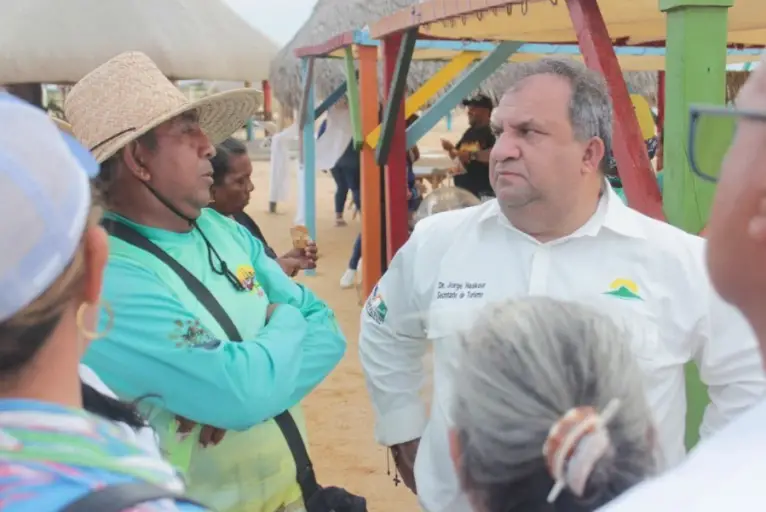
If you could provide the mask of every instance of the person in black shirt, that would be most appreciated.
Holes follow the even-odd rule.
[[[254,188],[251,178],[252,172],[252,165],[245,145],[237,139],[229,138],[216,147],[216,155],[211,159],[214,183],[212,189],[213,200],[211,207],[223,215],[231,217],[245,228],[262,243],[266,254],[277,261],[286,273],[291,276],[295,276],[301,269],[315,268],[317,249],[315,243],[311,242],[305,250],[294,249],[279,258],[275,252],[267,243],[263,234],[256,222],[244,212]]]
[[[466,172],[454,175],[455,185],[472,193],[479,198],[494,196],[489,177],[489,154],[495,142],[495,137],[490,127],[490,118],[493,107],[493,102],[488,96],[479,94],[473,98],[462,101],[467,108],[468,121],[470,126],[456,145],[442,138],[442,146],[452,159],[459,159]]]

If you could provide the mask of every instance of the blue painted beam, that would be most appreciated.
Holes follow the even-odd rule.
[[[312,58],[303,59],[304,102],[305,115],[302,126],[302,134],[304,182],[304,199],[306,226],[312,239],[316,241],[316,167],[315,114],[314,86]],[[305,270],[306,275],[312,276],[316,274],[315,270]]]
[[[323,114],[331,107],[336,103],[346,94],[347,88],[347,82],[344,81],[341,85],[337,88],[315,109],[314,115],[315,119],[319,118]]]
[[[462,75],[447,92],[437,99],[425,113],[407,129],[407,147],[411,148],[457,105],[503,64],[521,47],[523,43],[507,41],[499,44],[492,52]]]
[[[453,40],[417,40],[415,50],[437,50],[457,52],[464,51],[490,52],[497,47],[497,43],[489,42],[468,42]],[[561,55],[581,55],[579,47],[575,45],[534,43],[527,43],[522,45],[516,53],[550,55],[556,54]],[[663,56],[667,53],[665,47],[651,47],[632,46],[628,47],[615,47],[615,53],[619,56],[623,55],[632,56]],[[355,44],[367,46],[378,46],[382,44],[380,40],[372,39],[366,31],[357,31],[355,35]],[[764,49],[729,49],[726,53],[730,56],[760,56]]]
[[[254,132],[253,119],[249,118],[246,123],[246,140],[249,141],[253,141],[254,139]]]
[[[417,36],[417,29],[410,29],[404,33],[398,55],[393,81],[390,85],[390,89],[386,104],[381,130],[381,136],[376,149],[376,160],[379,166],[386,166],[392,138],[400,108],[402,108],[406,92],[406,84],[413,53]]]

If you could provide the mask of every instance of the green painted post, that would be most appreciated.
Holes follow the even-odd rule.
[[[663,192],[663,203],[668,222],[694,233],[699,233],[706,224],[715,187],[699,179],[690,171],[686,149],[689,130],[689,106],[696,103],[723,105],[725,101],[727,28],[728,10],[735,0],[660,0],[660,9],[666,13],[667,32],[666,51],[665,112]],[[699,441],[699,427],[709,400],[706,387],[701,381],[696,365],[688,364],[686,370],[687,413],[686,418],[686,445],[689,450]],[[726,133],[705,132],[708,161],[720,161],[725,148]]]
[[[727,26],[728,8],[732,6],[734,0],[660,0],[660,9],[666,13],[667,30],[666,71],[666,103],[664,165],[666,172],[664,187],[664,209],[669,222],[687,231],[699,233],[706,224],[715,186],[702,181],[691,173],[686,152],[689,127],[689,106],[694,104],[725,105]],[[726,129],[723,133],[705,131],[706,161],[719,161],[725,151]]]
[[[354,62],[353,48],[349,46],[345,48],[344,58],[347,86],[347,94],[349,111],[351,122],[354,145],[356,149],[360,149],[365,141],[362,132],[359,89]]]

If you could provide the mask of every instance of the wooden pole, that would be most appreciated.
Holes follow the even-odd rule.
[[[384,119],[383,134],[375,156],[380,165],[385,165],[386,218],[386,231],[387,259],[389,264],[399,248],[403,246],[409,236],[407,202],[407,182],[405,100],[404,91],[391,86],[398,81],[400,87],[405,88],[402,75],[408,71],[409,63],[405,62],[399,65],[400,50],[404,37],[402,33],[388,35],[383,41],[384,77],[384,87],[387,105],[384,111],[395,114],[391,119]],[[388,142],[386,135],[386,123],[393,124]],[[394,108],[389,102],[399,102],[398,108]],[[411,59],[411,55],[401,55],[405,59]]]
[[[383,210],[381,202],[381,170],[376,161],[374,149],[365,143],[361,151],[361,196],[363,207],[361,212],[362,228],[362,253],[364,260],[362,271],[362,285],[364,296],[369,296],[374,286],[382,275],[383,268],[382,247],[383,234],[381,229]],[[362,135],[371,132],[378,124],[378,114],[379,98],[378,93],[377,48],[372,46],[359,46],[357,51],[359,62],[360,108]]]
[[[270,121],[273,119],[272,102],[272,92],[270,83],[267,79],[262,82],[262,88],[264,100],[263,110],[264,114],[264,121]]]
[[[726,54],[728,9],[734,0],[660,0],[660,9],[666,13],[667,32],[666,51],[666,90],[664,166],[666,170],[663,174],[664,206],[669,222],[689,232],[698,233],[706,224],[716,187],[696,177],[691,171],[687,153],[687,142],[689,134],[689,106],[695,104],[724,105],[726,100]],[[722,122],[706,126],[697,156],[700,161],[709,162],[711,172],[717,171],[716,164],[721,162],[731,140],[733,125]]]
[[[590,68],[605,76],[614,107],[613,149],[619,173],[629,205],[647,215],[663,221],[662,199],[641,132],[637,117],[601,12],[596,0],[566,0],[567,5],[585,63]]]

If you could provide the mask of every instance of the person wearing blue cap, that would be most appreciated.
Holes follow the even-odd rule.
[[[105,232],[99,227],[100,209],[92,204],[89,181],[100,169],[90,153],[70,136],[60,132],[44,112],[6,93],[0,93],[0,214],[5,221],[0,226],[0,366],[0,507],[6,512],[29,512],[129,510],[140,504],[143,510],[200,511],[206,508],[180,499],[185,486],[171,467],[113,423],[117,421],[139,427],[144,424],[133,408],[109,398],[81,382],[80,359],[89,342],[100,335],[96,328],[98,312],[105,307],[100,298],[108,247]],[[83,410],[101,410],[96,416]],[[174,506],[171,498],[180,498]]]
[[[305,427],[300,401],[327,376],[344,355],[346,343],[331,309],[306,288],[292,281],[266,252],[262,243],[236,222],[210,208],[215,146],[231,135],[256,111],[258,95],[253,90],[234,90],[190,102],[143,53],[131,52],[114,57],[79,81],[68,94],[63,110],[75,136],[90,150],[102,168],[95,185],[105,202],[110,251],[104,282],[104,296],[115,312],[112,328],[88,349],[83,361],[123,400],[141,399],[139,405],[157,431],[163,451],[188,478],[189,494],[221,512],[304,510],[304,503],[322,495],[310,469],[304,444]]]

